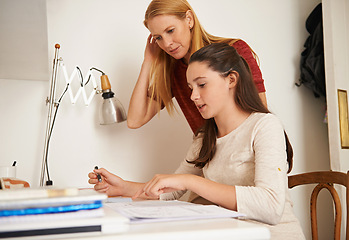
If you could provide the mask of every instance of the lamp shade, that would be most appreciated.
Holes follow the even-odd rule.
[[[111,92],[103,93],[103,95],[102,95],[104,99],[103,100],[102,105],[100,109],[100,123],[101,125],[105,125],[115,123],[119,123],[124,121],[127,119],[125,111],[120,101],[112,96],[110,98],[110,95],[114,95],[114,93],[110,91]]]
[[[104,73],[101,77],[101,81],[102,89],[103,95],[102,93],[103,100],[102,105],[100,109],[100,123],[101,125],[105,125],[115,123],[119,123],[124,121],[127,119],[125,110],[121,103],[118,99],[114,98],[114,94],[111,90],[111,86],[108,77]]]

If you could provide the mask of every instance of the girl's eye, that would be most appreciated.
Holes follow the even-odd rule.
[[[174,29],[170,29],[170,31],[169,29],[167,33],[173,33],[174,31]]]
[[[158,37],[155,37],[156,42],[157,41],[161,40],[161,36],[156,36]]]
[[[202,84],[197,85],[201,88],[205,87],[206,83],[202,83]]]

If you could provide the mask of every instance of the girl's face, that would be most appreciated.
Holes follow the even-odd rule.
[[[187,79],[188,85],[192,90],[191,99],[195,104],[200,113],[204,119],[215,118],[218,116],[222,116],[223,117],[232,109],[231,104],[234,104],[233,90],[234,83],[232,84],[231,78],[230,74],[228,77],[224,77],[219,73],[215,71],[208,67],[207,63],[203,62],[193,62],[188,66],[187,75]]]
[[[169,55],[176,59],[189,58],[189,51],[192,37],[190,29],[192,28],[193,24],[190,12],[188,10],[186,19],[179,19],[178,17],[171,15],[159,15],[152,18],[148,21],[148,28],[159,47],[165,51]]]

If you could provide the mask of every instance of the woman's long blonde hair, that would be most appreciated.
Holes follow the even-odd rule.
[[[145,16],[144,24],[148,29],[148,21],[154,17],[160,15],[172,15],[177,17],[180,19],[185,19],[188,9],[192,12],[194,20],[194,25],[192,29],[192,39],[190,49],[190,55],[202,47],[216,42],[233,43],[240,39],[231,39],[214,36],[206,32],[200,23],[195,13],[189,3],[185,0],[152,0],[146,11]],[[166,107],[169,114],[172,114],[175,108],[172,100],[171,83],[170,79],[174,69],[174,65],[177,60],[170,56],[164,51],[161,48],[158,55],[155,59],[152,65],[149,78],[150,79],[149,96],[156,101],[157,109],[159,113],[162,107]]]

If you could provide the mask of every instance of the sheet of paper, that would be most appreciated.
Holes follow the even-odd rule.
[[[124,197],[108,197],[106,201],[106,203],[113,203],[128,202],[132,202],[132,198]]]
[[[139,222],[151,222],[181,220],[197,219],[212,218],[233,218],[240,217],[246,215],[233,211],[214,205],[206,205],[194,204],[186,202],[180,201],[156,201],[148,200],[146,201],[121,202],[113,203],[106,203],[106,207],[107,206],[127,217],[134,223]]]

